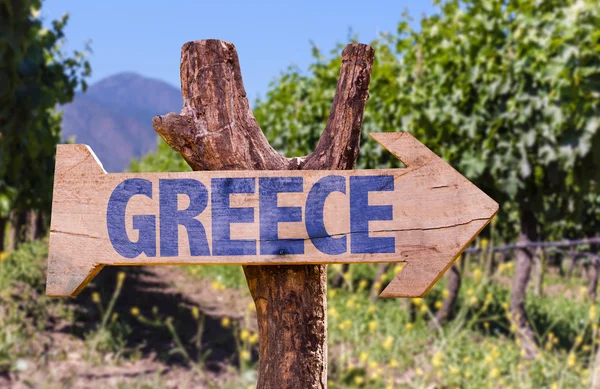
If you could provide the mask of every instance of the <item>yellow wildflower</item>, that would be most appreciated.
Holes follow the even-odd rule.
[[[483,237],[480,241],[480,247],[485,250],[488,246],[488,239],[484,238]]]
[[[567,360],[567,365],[570,367],[574,367],[576,364],[576,358],[575,354],[571,352],[572,353],[569,353]]]
[[[413,323],[409,322],[405,325],[405,328],[408,330],[412,330],[414,327]]]
[[[191,312],[194,319],[198,320],[200,316],[198,307],[194,306],[193,308],[192,306]]]
[[[131,315],[135,317],[139,316],[140,312],[139,308],[135,306],[131,308],[130,313]]]
[[[442,292],[442,296],[444,299],[448,297],[449,295],[449,291],[448,289],[444,289]]]
[[[443,302],[438,300],[439,301],[436,301],[434,305],[437,310],[438,308],[438,310],[442,308],[443,304]]]
[[[339,316],[339,314],[335,307],[332,307],[328,309],[328,315],[334,318],[338,318]]]
[[[370,304],[367,310],[368,311],[366,312],[370,314],[375,312],[376,311],[376,307],[374,305]]]
[[[479,269],[475,269],[473,273],[474,278],[475,282],[479,282],[481,279],[483,275],[482,271]]]
[[[361,290],[364,290],[368,285],[368,281],[364,279],[362,279],[359,283],[358,287],[360,291]]]
[[[390,368],[394,368],[398,367],[398,361],[396,359],[392,359],[389,363]]]
[[[428,308],[426,304],[422,304],[419,309],[421,313],[426,313],[428,310]]]
[[[459,368],[454,365],[453,365],[451,366],[450,366],[449,370],[452,375],[458,375],[460,370],[459,369]]]
[[[359,356],[359,360],[361,363],[365,363],[368,359],[368,353],[364,352],[361,352]]]
[[[364,382],[364,377],[363,377],[359,375],[357,376],[355,376],[354,381],[355,384],[358,385],[362,385]]]
[[[250,360],[251,356],[250,352],[246,350],[242,350],[240,353],[240,358],[245,361],[246,361]]]
[[[390,350],[393,346],[394,340],[392,336],[387,336],[383,343],[383,346],[385,350]]]
[[[492,368],[489,373],[489,377],[492,378],[498,378],[500,375],[500,370],[497,368]]]
[[[100,303],[101,300],[100,295],[98,292],[93,292],[91,296],[93,302],[96,303]]]
[[[124,279],[125,279],[126,275],[123,271],[119,272],[117,276],[117,280],[119,283],[123,283]]]
[[[224,317],[221,319],[221,323],[222,327],[227,328],[230,326],[231,322],[229,318],[228,317]]]
[[[257,343],[259,339],[259,337],[258,333],[254,333],[250,336],[249,341],[249,343],[253,345]]]
[[[412,304],[418,307],[423,303],[422,298],[412,298]]]
[[[248,340],[250,336],[250,332],[246,329],[243,329],[240,333],[240,338],[243,342],[244,341]]]
[[[441,366],[443,358],[443,356],[438,350],[433,356],[431,362],[434,367],[438,367]]]
[[[382,274],[381,279],[380,277],[381,281],[382,282],[386,282],[388,279],[388,275],[386,274]]]
[[[393,270],[394,273],[396,274],[401,272],[404,266],[402,265],[396,265]]]
[[[422,376],[423,374],[423,370],[421,368],[417,368],[416,370],[415,368],[415,374],[418,376]]]
[[[347,319],[338,325],[340,326],[338,326],[340,330],[346,330],[350,328],[352,323],[351,322],[351,321]]]
[[[328,292],[329,297],[333,298],[334,297],[336,296],[337,292],[338,291],[334,289],[330,289]]]
[[[256,311],[256,307],[253,301],[251,301],[248,305],[248,310],[250,311],[254,311],[254,312]]]

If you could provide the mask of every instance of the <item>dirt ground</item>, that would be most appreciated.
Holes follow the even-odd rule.
[[[38,333],[31,343],[35,350],[36,358],[17,360],[16,371],[0,377],[0,388],[143,388],[217,388],[234,378],[238,374],[234,367],[238,359],[235,354],[234,325],[224,329],[220,320],[226,316],[233,322],[243,322],[242,327],[252,329],[256,327],[254,315],[249,309],[251,298],[238,290],[215,290],[208,280],[197,281],[189,277],[182,268],[166,267],[134,267],[104,268],[88,288],[78,296],[69,300],[66,307],[75,315],[72,322],[50,312],[47,327]],[[103,302],[107,302],[113,294],[119,270],[126,272],[126,278],[114,310],[131,331],[126,338],[125,348],[129,354],[126,359],[112,353],[97,354],[90,359],[86,337],[101,321],[100,313],[92,298],[92,292],[99,292]],[[179,354],[173,353],[174,345],[173,338],[165,328],[145,324],[131,314],[132,307],[139,309],[140,314],[148,318],[156,317],[152,309],[158,310],[157,317],[164,319],[171,316],[177,334],[185,346],[187,353],[194,359],[206,351],[210,350],[203,369],[195,363],[187,363]],[[192,340],[198,330],[198,325],[192,313],[192,307],[197,307],[205,319],[201,350],[197,349]]]

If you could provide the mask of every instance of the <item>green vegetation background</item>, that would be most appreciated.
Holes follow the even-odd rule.
[[[397,167],[401,164],[367,136],[369,132],[409,131],[502,205],[493,229],[485,230],[476,245],[488,247],[507,243],[582,238],[598,235],[600,218],[600,5],[597,1],[459,0],[439,2],[441,13],[422,19],[418,30],[411,29],[408,15],[403,16],[396,31],[370,43],[376,51],[358,163],[358,168]],[[330,277],[343,276],[343,286],[329,291],[330,388],[377,388],[442,386],[468,388],[492,387],[545,388],[588,387],[592,381],[599,338],[597,304],[588,297],[582,276],[566,280],[556,265],[548,268],[542,295],[533,294],[526,284],[510,288],[515,272],[531,272],[532,259],[517,252],[499,265],[491,275],[482,271],[484,256],[460,260],[463,281],[451,321],[440,327],[432,318],[448,294],[444,279],[424,299],[373,301],[368,296],[378,267],[369,265],[350,266],[347,272],[338,266],[329,266]],[[0,39],[0,50],[9,84],[1,98],[0,187],[0,219],[22,210],[49,211],[51,172],[31,167],[50,166],[59,137],[58,118],[53,106],[69,101],[90,70],[82,51],[67,58],[57,48],[66,19],[56,22],[50,31],[42,29],[35,13],[17,13],[11,2],[2,0],[0,9],[12,11],[1,16],[19,36],[18,50]],[[313,150],[326,122],[339,71],[340,45],[327,54],[313,47],[314,61],[307,73],[295,68],[286,69],[271,86],[266,98],[256,101],[253,112],[272,145],[288,157],[305,155]],[[27,243],[0,262],[0,373],[15,371],[20,358],[43,358],[26,346],[46,324],[50,312],[70,320],[78,320],[63,302],[43,297],[46,241]],[[137,357],[127,344],[131,326],[139,324],[162,327],[171,338],[173,354],[201,372],[204,358],[190,355],[173,323],[156,312],[142,312],[134,305],[127,317],[115,317],[112,307],[128,277],[122,275],[111,295],[90,294],[101,319],[85,336],[86,357],[95,362],[110,352],[116,363]],[[237,359],[230,388],[252,385],[257,337],[252,329],[231,318],[221,318],[222,327],[233,329]],[[212,280],[213,291],[227,294],[230,289],[247,290],[239,267],[185,267],[188,277]],[[131,163],[131,171],[189,171],[184,161],[161,140],[157,151]],[[519,293],[524,294],[526,312],[539,350],[535,358],[525,358],[521,322],[514,322],[514,302]],[[191,311],[201,329],[203,313]],[[384,277],[389,280],[400,269],[392,268]],[[41,3],[29,2],[35,12]],[[33,172],[23,181],[23,170]],[[598,250],[583,246],[580,251]]]

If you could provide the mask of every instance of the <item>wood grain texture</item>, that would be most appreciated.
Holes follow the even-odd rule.
[[[285,158],[275,152],[268,143],[253,115],[243,85],[238,56],[233,44],[217,40],[187,42],[182,48],[181,63],[181,79],[184,105],[180,115],[171,114],[153,119],[154,128],[173,148],[183,155],[194,170],[293,170],[307,167],[311,169],[353,169],[360,144],[360,126],[367,98],[367,93],[375,50],[364,44],[350,44],[343,50],[340,74],[330,115],[317,150],[304,158]],[[252,296],[257,306],[259,328],[262,334],[267,324],[272,331],[260,338],[258,388],[325,388],[327,384],[327,349],[326,266],[285,266],[267,270],[254,266],[243,266]],[[287,316],[277,315],[283,308],[291,312],[302,312],[305,319],[315,325],[308,326]],[[269,285],[273,288],[286,283],[289,288],[279,294],[265,293],[270,288],[259,289],[255,285]],[[305,347],[299,351],[292,343],[279,341],[291,335]],[[286,355],[287,363],[281,365],[278,355]],[[287,366],[294,366],[295,374],[291,374]]]
[[[301,170],[285,171],[210,171],[175,173],[106,174],[90,149],[84,145],[62,145],[58,146],[50,247],[51,264],[48,281],[48,293],[52,295],[70,295],[82,288],[79,284],[104,265],[224,264],[265,265],[389,262],[407,261],[403,271],[382,291],[381,297],[410,297],[423,295],[443,273],[497,211],[497,204],[408,133],[370,134],[406,164],[406,168],[350,171]],[[178,230],[178,255],[162,253],[161,217],[164,201],[159,190],[161,181],[191,179],[203,184],[210,199],[197,218],[202,224],[206,235],[207,255],[191,255],[189,233],[181,226]],[[152,196],[133,195],[123,207],[128,239],[135,243],[138,232],[132,226],[133,215],[153,215],[156,219],[152,239],[156,253],[151,256],[142,253],[134,258],[127,258],[117,252],[108,232],[108,212],[110,196],[129,179],[143,179],[152,184]],[[302,213],[301,221],[278,223],[278,239],[304,239],[303,254],[287,254],[283,245],[275,254],[262,254],[261,220],[267,216],[265,209],[261,208],[259,184],[264,178],[294,177],[302,179],[303,192],[279,193],[278,206],[298,207]],[[323,205],[323,219],[327,234],[335,238],[346,237],[346,249],[340,254],[325,253],[316,246],[325,236],[311,235],[307,229],[309,194],[321,179],[332,176],[339,177],[344,181],[344,193],[334,192],[328,194]],[[369,192],[367,200],[369,205],[391,205],[393,220],[371,220],[364,230],[352,229],[351,215],[370,211],[365,207],[352,209],[350,199],[356,196],[350,177],[393,177],[393,190]],[[253,240],[254,254],[230,256],[218,254],[214,228],[226,228],[234,239]],[[218,218],[213,215],[213,200],[228,197],[232,208],[248,208],[252,214],[251,222],[236,222],[224,226],[217,224]],[[224,178],[249,178],[255,187],[253,193],[224,195],[211,189],[211,181]],[[365,234],[371,237],[394,237],[394,252],[382,253],[355,252],[355,238]],[[55,264],[69,264],[73,281],[65,282],[64,271],[53,272]],[[182,196],[177,202],[177,209],[184,210],[190,206],[189,196]]]
[[[76,293],[105,265],[132,264],[225,263],[242,265],[256,306],[260,337],[258,389],[327,388],[327,338],[326,267],[323,263],[348,262],[407,262],[405,269],[383,292],[383,296],[415,296],[424,294],[496,211],[497,205],[408,134],[376,134],[375,138],[403,160],[408,168],[384,172],[393,175],[397,192],[377,193],[369,197],[369,204],[393,203],[394,222],[374,221],[367,228],[376,236],[394,236],[396,253],[380,255],[361,254],[324,256],[307,241],[305,255],[284,255],[237,257],[191,256],[184,253],[172,258],[142,256],[121,262],[107,243],[105,197],[121,181],[138,175],[106,175],[86,146],[59,147],[51,231],[47,294],[66,295]],[[153,118],[153,127],[169,145],[182,155],[194,170],[208,172],[139,175],[153,182],[153,197],[127,208],[128,232],[131,232],[131,212],[153,212],[158,178],[191,178],[206,182],[214,177],[302,176],[305,188],[321,176],[335,173],[322,170],[352,169],[359,151],[362,116],[367,99],[374,52],[371,47],[360,44],[347,45],[342,54],[342,66],[330,115],[316,150],[304,158],[284,158],[269,145],[251,111],[243,85],[238,56],[232,43],[215,40],[187,42],[182,48],[181,77],[184,106],[179,114],[171,113]],[[351,237],[355,232],[348,228],[348,198],[336,193],[326,203],[327,233]],[[307,235],[303,224],[281,223],[279,232],[282,236]],[[232,226],[232,238],[255,237],[259,227],[248,224],[239,230]],[[231,201],[234,206],[256,206],[257,197],[234,195]],[[302,194],[284,194],[281,199],[285,204],[302,206],[306,195]],[[339,172],[344,177],[373,174],[378,172]],[[185,232],[179,234],[179,247],[186,247]],[[210,207],[198,219],[209,216]],[[236,169],[240,172],[217,172]],[[416,211],[426,208],[425,214]],[[253,266],[267,263],[272,266]]]

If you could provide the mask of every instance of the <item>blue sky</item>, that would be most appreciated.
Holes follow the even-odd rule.
[[[295,1],[206,1],[106,0],[102,1],[82,0],[45,0],[42,9],[42,16],[47,22],[67,12],[71,15],[66,31],[68,50],[80,48],[89,40],[92,47],[91,65],[93,70],[92,83],[113,74],[124,71],[132,71],[179,86],[179,66],[180,48],[186,41],[213,38],[226,40],[235,44],[239,54],[245,87],[251,100],[267,91],[268,85],[279,73],[290,65],[296,65],[305,70],[311,62],[311,40],[327,53],[338,42],[346,43],[350,27],[358,35],[361,42],[367,43],[377,37],[380,32],[394,32],[404,9],[417,20],[423,14],[430,14],[434,12],[431,0],[369,1],[319,1],[315,0]]]

